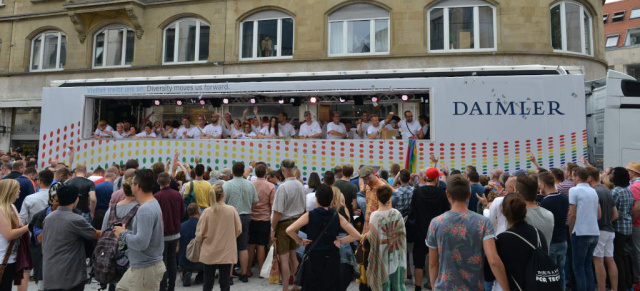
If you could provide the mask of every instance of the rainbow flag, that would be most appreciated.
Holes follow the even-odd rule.
[[[416,173],[417,169],[417,154],[418,156],[417,147],[417,143],[415,138],[409,138],[409,146],[407,150],[407,152],[405,164],[405,169],[409,170],[412,173]]]

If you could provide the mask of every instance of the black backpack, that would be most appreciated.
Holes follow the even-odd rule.
[[[117,207],[114,203],[109,215],[108,222],[109,228],[104,231],[98,241],[93,253],[93,274],[95,279],[102,285],[116,283],[119,281],[129,267],[129,262],[125,252],[127,247],[116,238],[113,228],[116,223],[122,223],[123,227],[127,225],[137,212],[139,205],[136,205],[123,219],[118,219],[116,215]]]
[[[551,291],[557,291],[562,290],[559,269],[546,252],[542,248],[542,244],[538,230],[534,228],[536,230],[537,240],[537,248],[521,236],[515,233],[506,230],[505,233],[509,233],[518,237],[532,247],[532,254],[526,265],[524,282],[517,282],[513,277],[511,278],[520,291],[538,290]]]

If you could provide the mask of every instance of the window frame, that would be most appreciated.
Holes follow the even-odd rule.
[[[611,18],[611,23],[620,22],[624,21],[626,14],[626,10],[622,10],[624,11],[620,11],[614,12]],[[622,13],[622,15],[621,16],[617,16],[615,15],[620,13]],[[619,19],[621,20],[616,20]]]
[[[620,34],[613,34],[611,35],[606,35],[605,38],[605,48],[611,48],[618,47],[619,40],[620,38]],[[606,45],[609,38],[615,38],[613,37],[617,38],[616,44],[613,46],[608,46]]]
[[[631,20],[635,19],[640,18],[640,8],[635,8],[631,10],[629,20]],[[639,13],[639,15],[633,16],[634,11],[638,11]]]
[[[126,59],[127,37],[130,30],[133,33],[135,41],[136,35],[135,30],[128,26],[120,24],[112,24],[104,27],[99,30],[93,35],[92,56],[92,69],[99,69],[122,68],[131,67],[131,64],[126,64]],[[120,65],[106,65],[107,59],[107,38],[105,33],[105,41],[102,54],[103,52],[102,66],[96,66],[95,60],[96,56],[96,40],[98,35],[108,30],[116,30],[119,29],[124,29],[123,39],[122,46],[122,60]],[[134,55],[135,53],[135,42],[134,44]]]
[[[609,14],[607,13],[608,14],[604,14],[603,17],[603,24],[606,24],[609,18]]]
[[[42,72],[61,71],[65,68],[60,66],[61,49],[62,41],[62,36],[68,39],[67,35],[60,31],[54,30],[48,30],[40,33],[31,39],[30,59],[29,66],[29,72]],[[57,44],[56,68],[52,69],[43,69],[44,59],[44,42],[47,34],[57,34],[58,39]],[[35,43],[39,36],[41,38],[40,43],[39,63],[40,61],[39,68],[41,69],[33,69],[33,55]]]
[[[391,16],[390,14],[386,17],[360,18],[354,18],[346,20],[328,20],[327,23],[328,34],[327,49],[327,55],[330,57],[362,56],[389,55],[391,50],[391,24],[390,20]],[[348,28],[347,22],[365,21],[369,20],[370,52],[368,53],[348,53]],[[375,52],[375,22],[378,20],[386,20],[388,32],[387,37],[387,42],[388,50],[385,52]],[[337,23],[342,22],[343,40],[342,53],[331,53],[331,31],[332,33],[331,24],[333,23]],[[374,4],[368,4],[375,6]],[[378,7],[383,9],[382,7]]]
[[[594,50],[593,17],[589,11],[580,3],[572,1],[561,1],[549,7],[549,15],[551,15],[551,10],[560,4],[560,29],[562,37],[561,38],[561,49],[557,49],[553,48],[553,33],[549,34],[551,44],[554,52],[559,53],[575,54],[579,55],[594,56]],[[580,9],[580,34],[581,52],[568,51],[567,46],[566,10],[565,6],[567,3],[578,6]],[[586,54],[586,49],[587,47],[585,43],[586,32],[584,26],[584,20],[585,13],[589,16],[590,44],[591,52]],[[552,26],[550,30],[554,30]]]
[[[469,52],[492,52],[497,51],[497,42],[498,38],[497,33],[497,10],[495,6],[488,3],[482,4],[457,5],[451,4],[447,5],[446,3],[442,5],[437,5],[428,9],[426,13],[427,15],[427,52],[432,53],[446,53]],[[468,8],[473,8],[473,19],[474,29],[473,33],[474,39],[474,48],[468,49],[451,49],[448,45],[450,39],[449,36],[449,8]],[[480,48],[480,30],[479,7],[488,7],[492,9],[493,25],[493,48]],[[443,9],[443,40],[444,44],[443,49],[431,49],[431,40],[430,36],[431,28],[431,12],[435,9]]]
[[[205,63],[208,61],[208,57],[204,60],[195,60],[195,59],[199,58],[200,42],[200,29],[203,23],[209,27],[210,33],[209,31],[211,37],[211,25],[207,22],[201,19],[193,17],[187,17],[185,18],[181,18],[173,22],[168,25],[163,29],[162,50],[162,65],[171,65],[192,64]],[[194,56],[194,61],[179,61],[179,53],[178,49],[180,44],[179,39],[180,36],[178,27],[180,23],[186,21],[196,21],[197,24],[196,29],[195,52]],[[174,51],[173,61],[169,62],[165,61],[166,47],[166,34],[168,29],[173,27],[175,28],[175,32]],[[209,42],[209,47],[211,44],[209,38],[206,42]]]
[[[628,28],[625,34],[625,38],[624,40],[623,47],[637,46],[640,45],[640,43],[631,45],[627,45],[627,41],[629,41],[629,36],[631,31],[634,30],[639,30],[640,32],[640,26],[636,26],[638,27],[634,27]]]
[[[287,14],[287,16],[275,17],[270,17],[258,18],[251,20],[244,20],[240,22],[239,29],[239,54],[238,56],[240,61],[272,60],[285,59],[292,59],[295,52],[295,18],[292,16]],[[278,44],[277,56],[269,57],[258,57],[257,50],[256,50],[259,44],[258,39],[258,22],[266,20],[277,20],[277,36]],[[292,36],[292,54],[289,56],[282,56],[282,47],[280,42],[282,41],[282,23],[283,19],[291,19],[293,27]],[[253,22],[252,49],[252,57],[243,57],[242,51],[243,47],[243,41],[244,37],[243,32],[243,25],[249,22]]]

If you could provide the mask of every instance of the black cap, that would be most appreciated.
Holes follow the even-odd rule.
[[[56,190],[57,194],[60,207],[61,206],[66,206],[75,203],[78,198],[79,194],[79,191],[77,187],[72,185],[62,185]]]

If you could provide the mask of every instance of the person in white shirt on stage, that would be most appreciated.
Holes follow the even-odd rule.
[[[346,128],[344,124],[340,122],[340,117],[341,117],[340,113],[336,112],[334,112],[332,118],[332,122],[327,125],[327,138],[330,139],[343,139],[347,137],[347,133]]]
[[[177,137],[177,130],[174,126],[172,121],[165,121],[164,124],[164,130],[161,137],[163,138],[174,139]]]
[[[100,120],[102,121],[99,121],[98,125],[92,137],[97,138],[108,138],[113,137],[113,133],[114,129],[110,126],[109,126],[105,120]]]
[[[220,118],[221,122],[220,124],[222,127],[222,137],[220,138],[227,138],[231,136],[232,134],[232,128],[229,126],[232,126],[234,121],[231,112],[227,112],[225,113],[224,114],[224,118]]]
[[[134,138],[156,138],[156,135],[153,131],[153,125],[150,123],[146,123],[148,124],[145,124],[144,130],[137,134],[136,134]]]
[[[279,131],[279,137],[286,138],[290,138],[295,136],[295,129],[292,124],[288,123],[288,115],[283,112],[279,114],[278,119],[279,123],[278,127]]]
[[[402,135],[402,139],[408,139],[413,136],[413,137],[422,139],[424,136],[422,129],[422,126],[419,121],[413,119],[413,115],[411,111],[405,111],[404,114],[405,120],[400,121],[398,124],[398,129]]]
[[[371,124],[367,130],[366,136],[367,134],[368,139],[380,139],[380,134],[384,128],[385,124],[387,124],[391,120],[395,113],[391,112],[384,121],[379,121],[379,120],[378,116],[374,115],[373,114],[370,118]]]
[[[113,137],[117,139],[121,139],[125,137],[127,133],[125,132],[123,123],[117,123],[116,126],[116,131],[113,132]]]
[[[252,126],[249,122],[245,122],[243,125],[243,128],[244,130],[238,134],[234,136],[232,136],[232,138],[241,139],[250,139],[257,138],[257,136],[255,132],[253,132],[252,127]]]
[[[193,137],[193,131],[196,130],[194,126],[193,127],[190,121],[190,117],[187,115],[185,116],[184,116],[182,121],[183,125],[178,129],[177,134],[177,138],[180,139],[188,139]]]
[[[214,113],[211,118],[211,123],[205,126],[200,137],[200,138],[205,139],[220,139],[223,137],[224,127],[220,124],[223,123],[220,113]]]
[[[367,131],[370,126],[371,126],[369,113],[365,111],[363,113],[362,111],[361,119],[359,119],[356,123],[356,129],[358,136],[362,139],[368,139],[367,136]]]
[[[250,108],[246,108],[243,112],[243,121],[245,122],[249,122],[252,126],[252,131],[257,135],[260,131],[262,127],[261,117],[258,113],[258,107],[254,106],[253,112],[255,116],[255,119],[247,118],[246,116]]]
[[[319,138],[322,134],[322,130],[318,122],[312,119],[312,115],[310,111],[305,111],[304,116],[305,122],[300,125],[300,129],[298,135],[298,139],[312,139]]]
[[[206,138],[206,135],[204,131],[207,125],[206,124],[206,117],[203,115],[198,115],[197,120],[197,124],[194,128],[190,133],[190,138],[198,139],[202,138]]]
[[[240,119],[235,119],[232,125],[229,126],[231,127],[230,134],[231,132],[230,137],[232,139],[241,138],[244,132],[243,125]]]
[[[344,124],[347,132],[347,139],[359,139],[359,137],[357,134],[357,130],[354,128],[352,128],[352,121],[350,120],[346,120]]]
[[[279,137],[278,121],[276,117],[272,117],[269,122],[268,126],[263,127],[259,134],[258,133],[258,138],[265,139],[275,139]]]

